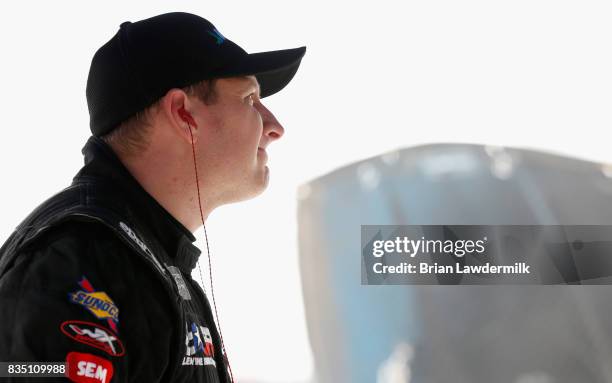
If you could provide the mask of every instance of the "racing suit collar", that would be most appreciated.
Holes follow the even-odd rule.
[[[168,255],[173,258],[178,267],[190,275],[197,262],[201,251],[192,243],[196,240],[192,233],[159,204],[138,182],[131,174],[114,152],[111,147],[98,137],[91,136],[82,150],[85,164],[74,178],[90,177],[101,178],[118,187],[122,192],[119,198],[125,198],[132,209],[132,212],[140,222],[146,223],[147,227],[161,244]]]

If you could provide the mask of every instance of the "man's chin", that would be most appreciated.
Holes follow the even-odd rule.
[[[267,188],[269,182],[270,172],[269,168],[266,165],[264,168],[264,186],[262,192]]]
[[[246,187],[244,185],[241,194],[231,202],[238,202],[248,200],[256,197],[262,194],[268,186],[269,180],[269,169],[266,165],[263,170],[257,173],[250,185]]]
[[[269,182],[269,172],[270,174],[269,168],[265,165],[263,172],[263,174],[258,177],[257,176],[258,180],[257,184],[254,189],[254,193],[253,197],[257,196],[263,193],[268,186]]]

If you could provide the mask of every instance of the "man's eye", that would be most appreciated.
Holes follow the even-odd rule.
[[[254,96],[253,94],[249,94],[251,95],[247,96],[247,103],[252,106],[254,103]]]

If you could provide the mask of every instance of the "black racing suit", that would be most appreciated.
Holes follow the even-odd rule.
[[[107,144],[92,136],[83,149],[85,164],[73,179],[72,185],[49,199],[32,212],[16,229],[0,250],[0,362],[69,362],[67,374],[76,382],[230,382],[228,371],[208,299],[191,275],[201,251],[192,244],[195,238],[138,184]],[[54,380],[66,382],[65,378],[31,379],[35,382]],[[0,381],[12,381],[1,377]]]

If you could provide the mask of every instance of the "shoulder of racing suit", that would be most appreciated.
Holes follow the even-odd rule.
[[[89,373],[100,381],[128,381],[122,378],[139,381],[155,381],[173,375],[173,369],[179,365],[181,354],[171,355],[168,350],[181,348],[184,342],[181,336],[183,321],[179,306],[180,294],[166,265],[167,255],[158,243],[135,218],[114,191],[93,179],[79,181],[47,200],[32,212],[15,230],[0,250],[0,324],[0,361],[22,361],[69,362],[74,374]]]

